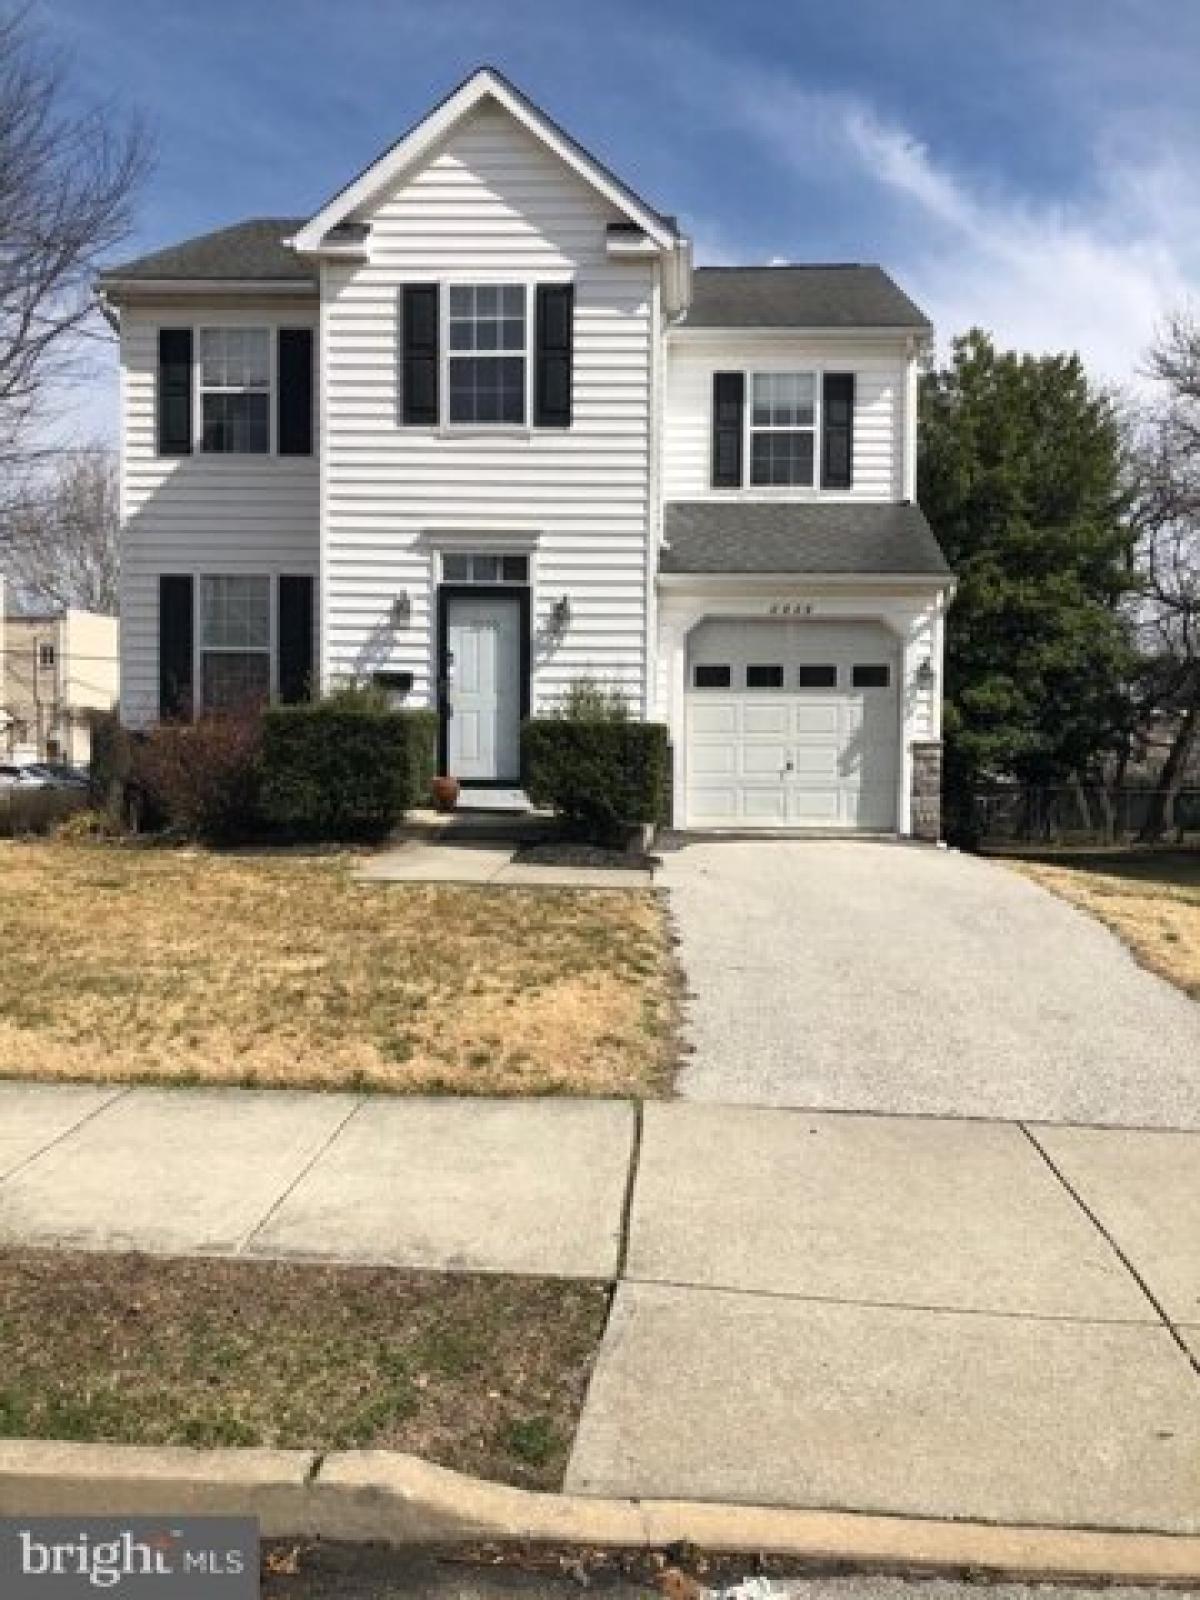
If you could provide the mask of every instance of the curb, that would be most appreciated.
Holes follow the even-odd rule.
[[[1030,1581],[1075,1579],[1177,1584],[1200,1582],[1200,1536],[1126,1531],[1006,1526],[861,1513],[666,1501],[614,1500],[526,1491],[461,1475],[410,1456],[384,1451],[343,1452],[320,1457],[308,1451],[210,1450],[0,1440],[0,1513],[7,1515],[235,1513],[258,1516],[263,1535],[430,1546],[477,1541],[647,1549],[684,1543],[714,1554],[769,1554],[823,1566],[930,1573],[970,1573]]]

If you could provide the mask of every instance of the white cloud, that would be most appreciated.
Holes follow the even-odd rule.
[[[1181,162],[1168,144],[1128,141],[1125,155],[1113,118],[1095,155],[1088,200],[1059,205],[988,186],[981,177],[960,174],[902,125],[881,117],[866,100],[853,95],[811,90],[754,73],[729,100],[739,124],[793,168],[798,184],[812,185],[815,171],[863,190],[865,215],[885,209],[888,237],[902,241],[885,262],[931,315],[943,341],[974,324],[988,329],[1003,343],[1034,351],[1078,349],[1097,377],[1122,384],[1135,382],[1144,352],[1165,312],[1191,298],[1200,286],[1200,177]],[[795,138],[795,129],[819,130],[819,144]]]

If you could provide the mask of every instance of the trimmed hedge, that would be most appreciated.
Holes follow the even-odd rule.
[[[625,824],[665,822],[669,770],[668,731],[664,725],[617,719],[597,720],[558,717],[529,720],[522,727],[522,764],[524,788],[535,805],[552,807],[574,828],[601,842],[613,838]]]
[[[380,837],[398,822],[407,810],[426,802],[436,760],[437,717],[433,712],[381,710],[334,701],[264,710],[260,798],[264,818],[270,825],[296,835],[338,839]]]

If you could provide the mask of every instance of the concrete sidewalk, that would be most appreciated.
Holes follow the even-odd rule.
[[[0,1242],[390,1264],[409,1268],[527,1273],[613,1280],[616,1298],[569,1467],[568,1488],[583,1493],[826,1507],[1049,1525],[1200,1532],[1200,1378],[1190,1352],[1200,1360],[1200,1135],[679,1104],[394,1099],[224,1090],[95,1089],[0,1083]]]
[[[426,883],[485,884],[498,887],[561,888],[601,890],[652,888],[653,869],[639,866],[623,867],[584,866],[563,862],[514,860],[518,845],[484,841],[430,843],[414,840],[381,851],[368,858],[354,875],[362,883]]]

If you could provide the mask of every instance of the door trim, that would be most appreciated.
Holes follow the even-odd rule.
[[[438,770],[442,775],[446,772],[448,757],[448,622],[450,602],[456,599],[502,599],[515,602],[518,608],[519,663],[518,670],[519,717],[522,723],[529,717],[531,705],[532,640],[531,629],[531,591],[529,585],[507,584],[473,584],[439,583],[437,595],[436,703],[439,721],[438,734]],[[520,784],[520,771],[510,776],[486,780],[470,780],[467,786],[473,789],[510,789]]]

